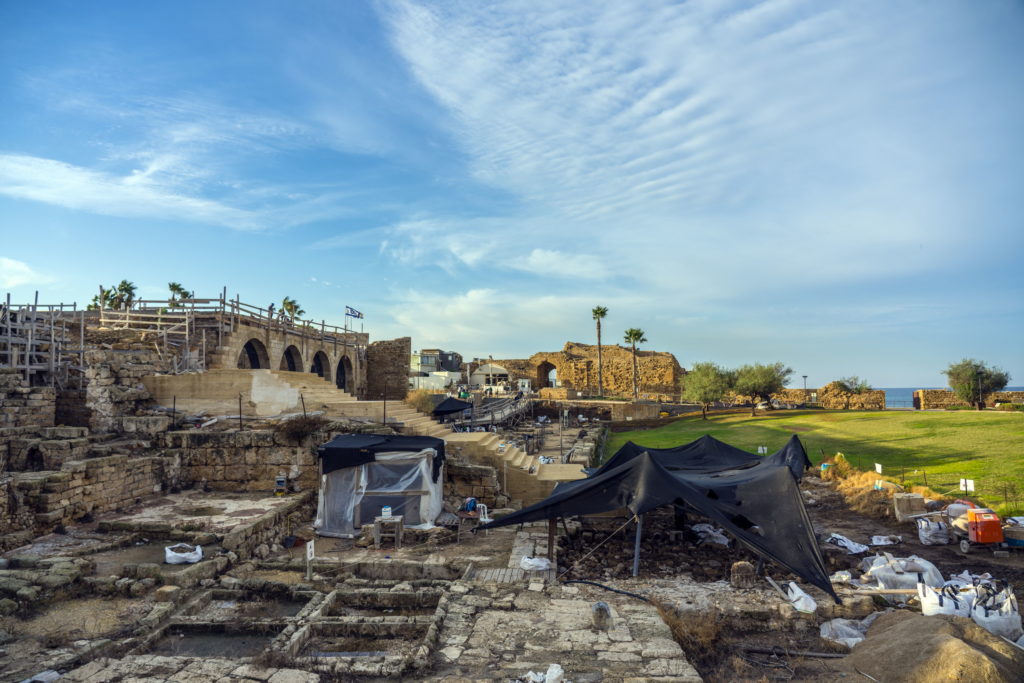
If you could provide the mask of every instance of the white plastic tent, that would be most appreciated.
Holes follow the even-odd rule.
[[[321,472],[319,497],[314,527],[321,536],[352,537],[358,533],[362,525],[370,523],[381,513],[383,507],[390,506],[393,515],[402,515],[405,527],[431,528],[443,506],[443,440],[432,439],[441,444],[424,444],[424,437],[405,437],[380,437],[369,446],[365,435],[342,435],[320,449]]]

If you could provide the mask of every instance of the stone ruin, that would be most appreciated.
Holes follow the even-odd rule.
[[[534,390],[541,390],[542,397],[569,398],[568,391],[577,392],[581,395],[598,396],[598,346],[568,341],[560,352],[538,352],[527,359],[488,360],[488,362],[506,369],[513,384],[520,379],[529,379]],[[672,353],[637,349],[639,391],[642,399],[660,401],[679,401],[680,382],[685,372]],[[614,397],[633,397],[633,356],[630,348],[614,344],[602,344],[603,395]],[[556,373],[558,388],[551,388],[548,375],[553,369]]]

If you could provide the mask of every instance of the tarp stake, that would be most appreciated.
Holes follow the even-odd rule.
[[[632,576],[637,577],[639,572],[640,552],[641,537],[642,533],[643,514],[637,516],[637,525],[635,538]]]

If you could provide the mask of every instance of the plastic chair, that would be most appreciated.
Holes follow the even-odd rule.
[[[478,503],[476,508],[479,513],[478,524],[486,524],[495,521],[489,517],[489,512],[486,504]],[[485,534],[489,534],[489,530],[485,530]]]

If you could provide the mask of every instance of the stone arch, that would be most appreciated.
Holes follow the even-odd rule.
[[[337,365],[336,378],[336,386],[340,389],[352,393],[355,386],[355,378],[351,361],[348,356],[343,356],[339,361]]]
[[[325,352],[319,349],[314,355],[310,372],[314,373],[323,378],[331,378],[330,366],[330,362],[329,358]]]
[[[268,369],[270,366],[269,355],[265,346],[259,339],[251,338],[244,344],[239,356],[237,363],[238,369]]]
[[[536,374],[535,381],[538,388],[552,387],[557,386],[557,366],[546,360],[538,364]]]
[[[301,355],[297,347],[293,345],[289,345],[285,350],[282,356],[279,366],[279,370],[284,370],[296,372],[302,372],[303,366]]]

